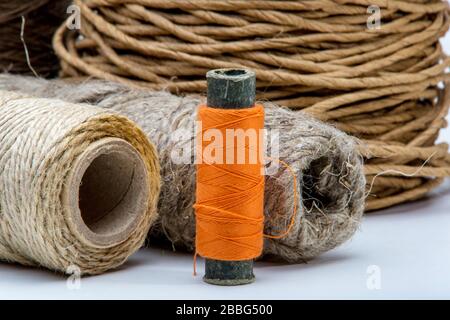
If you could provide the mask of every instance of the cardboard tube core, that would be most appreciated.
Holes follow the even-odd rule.
[[[76,160],[65,189],[65,201],[69,207],[68,220],[73,230],[77,234],[81,241],[95,247],[110,247],[125,241],[135,229],[147,209],[149,194],[149,188],[146,167],[140,155],[132,145],[122,139],[114,138],[105,138],[91,144]]]

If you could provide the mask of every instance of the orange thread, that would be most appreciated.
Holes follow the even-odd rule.
[[[198,254],[207,258],[233,261],[254,259],[261,254],[263,245],[263,237],[273,239],[280,239],[289,234],[295,222],[297,211],[298,194],[297,189],[297,178],[293,169],[284,161],[268,157],[264,158],[280,163],[289,171],[293,178],[294,205],[290,221],[285,231],[278,235],[263,234],[264,224],[263,208],[264,184],[263,165],[261,159],[263,143],[260,135],[256,149],[249,145],[247,140],[244,146],[248,152],[255,151],[258,155],[256,164],[249,164],[249,153],[246,154],[246,161],[242,164],[226,164],[228,147],[227,140],[223,138],[222,163],[213,163],[203,156],[204,147],[212,141],[204,141],[203,136],[208,129],[218,129],[223,137],[226,137],[226,129],[253,129],[259,132],[264,126],[264,108],[257,104],[254,108],[235,110],[216,109],[200,105],[199,112],[199,119],[203,128],[198,132],[197,140],[202,142],[197,144],[197,158],[201,160],[197,167],[197,201],[194,207],[196,211],[196,251],[194,257],[194,277],[196,273],[196,258]],[[235,158],[238,145],[235,140],[232,146]]]
[[[251,108],[235,110],[210,108],[206,106],[199,106],[199,117],[202,127],[197,136],[197,158],[199,162],[197,166],[197,201],[194,207],[196,211],[196,254],[211,259],[231,261],[248,260],[258,257],[262,253],[263,241],[264,218],[263,214],[264,184],[263,163],[260,155],[263,151],[262,130],[264,126],[264,109],[260,104]],[[249,129],[255,130],[257,144],[253,145],[250,138],[246,138],[243,144],[239,144],[237,136],[227,137],[227,131],[231,129],[240,129],[245,133]],[[217,136],[210,141],[204,139],[204,134],[212,129],[221,135],[223,141],[216,141]],[[223,147],[214,149],[211,155],[215,157],[213,162],[203,151],[214,142]],[[245,158],[243,163],[239,163],[237,157],[242,151],[237,149],[245,147]],[[256,161],[251,162],[252,156]]]
[[[196,250],[194,254],[193,265],[193,276],[196,276],[197,274],[197,252]]]
[[[281,164],[289,171],[293,178],[293,191],[294,197],[293,212],[289,223],[288,226],[285,231],[278,235],[272,235],[264,234],[265,239],[266,238],[273,239],[279,239],[284,237],[289,234],[291,230],[295,223],[295,221],[297,214],[298,193],[297,190],[297,177],[293,169],[285,162],[281,160],[268,157],[265,158],[279,163]]]

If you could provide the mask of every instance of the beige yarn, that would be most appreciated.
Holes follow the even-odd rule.
[[[302,198],[298,201],[299,212],[294,227],[288,236],[279,240],[267,240],[264,249],[264,255],[293,262],[308,260],[344,242],[352,236],[359,226],[364,206],[364,178],[361,161],[353,138],[302,113],[297,113],[266,103],[266,128],[280,130],[280,158],[292,167],[298,178],[298,191]],[[87,102],[122,113],[138,123],[157,146],[160,156],[163,183],[158,207],[160,219],[152,230],[153,238],[168,238],[174,245],[192,250],[194,245],[195,227],[193,206],[195,199],[195,164],[177,164],[172,161],[171,154],[180,148],[189,147],[193,156],[193,139],[197,108],[201,101],[198,97],[178,97],[166,92],[133,90],[114,83],[98,81],[75,83],[0,75],[0,89],[20,90],[43,97],[57,97],[72,102]],[[282,166],[275,175],[266,177],[265,206],[265,233],[278,234],[285,229],[292,212],[294,198],[292,175]],[[174,139],[174,133],[181,133],[183,129],[191,133]]]
[[[245,67],[255,70],[258,81],[258,98],[309,113],[364,141],[368,147],[364,149],[366,177],[371,193],[366,202],[366,210],[378,209],[418,198],[441,183],[445,177],[450,175],[450,157],[447,144],[434,144],[440,129],[446,126],[445,118],[450,102],[448,86],[443,87],[443,81],[450,79],[444,70],[450,66],[450,59],[443,54],[439,39],[449,29],[448,2],[439,0],[314,0],[310,1],[226,0],[76,0],[82,11],[82,30],[72,33],[62,26],[54,37],[54,47],[61,60],[63,75],[74,77],[88,75],[129,85],[155,89],[167,89],[179,93],[206,92],[205,74],[210,68]],[[381,28],[370,30],[367,26],[368,15],[367,10],[370,5],[377,5],[381,10]]]
[[[0,91],[0,260],[19,263],[25,265],[39,266],[62,272],[71,272],[69,266],[79,267],[81,274],[98,274],[123,264],[131,254],[141,247],[151,224],[156,219],[156,206],[159,190],[159,164],[155,149],[139,128],[126,118],[91,106],[77,105],[57,100],[33,98],[23,93]],[[62,203],[63,189],[77,159],[84,151],[95,143],[109,136],[125,140],[139,152],[147,168],[150,187],[146,213],[142,215],[138,224],[127,239],[121,243],[113,246],[97,247],[82,241],[71,227],[68,220],[69,208]]]

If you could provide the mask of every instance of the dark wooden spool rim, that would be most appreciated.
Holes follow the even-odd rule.
[[[254,72],[246,69],[218,69],[207,72],[207,103],[208,107],[225,109],[241,109],[253,107],[255,103],[256,85],[256,77]],[[253,260],[235,261],[223,261],[210,259],[206,259],[204,281],[210,284],[228,286],[241,285],[254,282],[255,278],[253,271]]]

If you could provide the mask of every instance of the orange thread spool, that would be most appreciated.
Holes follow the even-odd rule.
[[[280,159],[267,158],[284,166],[293,176],[293,191],[295,201],[291,218],[286,230],[276,235],[263,235],[264,223],[263,207],[264,203],[264,168],[263,164],[264,154],[264,109],[262,105],[255,105],[256,76],[253,71],[245,69],[218,69],[207,72],[207,105],[199,107],[198,115],[200,122],[197,138],[197,202],[194,207],[196,211],[196,252],[194,258],[194,276],[196,272],[196,257],[198,253],[205,258],[205,272],[204,281],[210,284],[221,285],[239,285],[251,283],[255,278],[253,271],[253,259],[261,255],[263,248],[263,238],[279,239],[289,234],[295,221],[297,213],[297,180],[293,169],[286,163]]]
[[[254,259],[262,254],[264,221],[263,211],[264,201],[263,147],[264,109],[260,104],[250,108],[235,110],[210,108],[206,106],[199,106],[199,119],[202,125],[201,136],[198,143],[197,187],[196,218],[196,253],[206,258],[226,261],[234,261]],[[214,132],[214,139],[204,139],[208,132]],[[217,137],[222,137],[221,142],[216,141]],[[211,149],[211,143],[218,147]],[[245,136],[239,137],[239,132]]]
[[[234,142],[234,138],[227,136],[227,129],[236,128],[242,130],[246,127],[256,129],[262,128],[264,115],[262,108],[255,107],[256,76],[253,71],[245,69],[218,69],[207,72],[207,107],[200,107],[199,118],[206,123],[201,131],[200,137],[209,130],[219,132],[221,138],[218,152],[216,159],[202,159],[203,151],[213,152],[204,143],[204,139],[197,141],[198,159],[204,162],[199,166],[196,213],[197,221],[197,253],[206,257],[204,282],[216,285],[241,285],[253,282],[255,278],[253,271],[253,258],[262,252],[262,234],[263,223],[262,210],[264,182],[263,177],[257,175],[257,168],[261,167],[261,157],[251,162],[245,154],[257,156],[263,141],[258,141],[252,146],[257,150],[249,150],[250,146],[234,144],[230,146],[227,142]],[[234,156],[239,149],[244,152],[243,160],[235,162]],[[196,261],[194,257],[194,275]],[[245,166],[252,163],[251,167]]]

